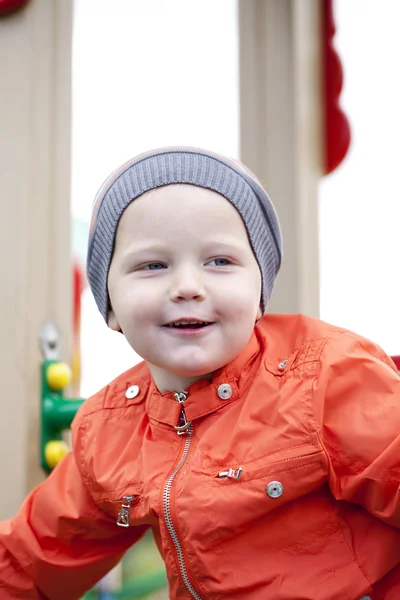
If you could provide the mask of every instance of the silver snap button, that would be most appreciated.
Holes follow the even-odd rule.
[[[360,598],[360,600],[372,600],[370,596],[362,596],[364,597]]]
[[[125,394],[126,398],[131,399],[135,398],[139,393],[140,389],[139,390],[139,386],[135,385],[128,387]]]
[[[229,399],[232,395],[232,387],[228,384],[221,384],[218,388],[217,392],[219,397],[220,398],[224,400]]]
[[[266,490],[268,495],[272,498],[277,498],[281,496],[283,492],[283,488],[282,484],[278,481],[271,481],[267,486]]]
[[[287,363],[288,362],[286,358],[285,360],[281,361],[278,366],[278,370],[282,371],[284,370]]]

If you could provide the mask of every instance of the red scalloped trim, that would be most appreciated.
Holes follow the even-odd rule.
[[[18,10],[28,3],[30,1],[28,0],[0,0],[0,17],[9,14]]]
[[[324,170],[325,174],[331,173],[342,162],[348,151],[350,144],[351,135],[349,121],[339,105],[341,92],[343,84],[343,71],[341,61],[333,45],[333,40],[335,32],[335,26],[333,12],[333,4],[332,0],[323,0],[323,63],[324,73],[323,73],[325,120],[325,151]]]
[[[399,371],[400,371],[400,356],[393,356],[391,357],[396,366]]]

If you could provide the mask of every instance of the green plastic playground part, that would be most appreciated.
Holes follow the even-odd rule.
[[[77,411],[85,399],[64,399],[63,390],[55,391],[50,388],[47,381],[47,373],[48,367],[52,364],[60,361],[48,360],[42,363],[41,384],[41,428],[40,453],[41,467],[48,473],[53,469],[46,463],[45,453],[45,449],[48,442],[53,441],[62,441],[62,431],[69,428]]]
[[[122,588],[108,593],[108,596],[114,600],[133,600],[155,592],[167,586],[167,580],[165,570],[160,570],[155,572],[138,575],[124,583]],[[102,594],[94,589],[85,594],[83,600],[99,600]]]
[[[165,570],[161,570],[153,573],[140,575],[136,575],[135,578],[123,584],[123,588],[116,593],[116,600],[129,600],[143,596],[157,591],[167,586],[167,580]]]

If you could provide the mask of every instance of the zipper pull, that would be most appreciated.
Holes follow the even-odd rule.
[[[237,480],[239,480],[241,476],[243,469],[241,466],[235,469],[233,468],[230,468],[224,471],[221,471],[218,475],[219,478],[231,478]]]
[[[131,504],[135,496],[127,496],[122,498],[122,506],[117,518],[117,525],[121,527],[129,527],[130,523],[130,514]]]
[[[182,405],[182,408],[178,423],[174,428],[178,435],[185,435],[190,426],[191,426],[192,422],[187,420],[185,412],[183,405],[187,398],[188,392],[184,391],[182,392],[178,392],[174,394],[174,396],[178,403]]]
[[[184,410],[182,407],[182,409],[178,424],[177,426],[173,426],[178,435],[183,435],[187,433],[187,431],[191,425],[191,421],[187,421],[186,415]]]

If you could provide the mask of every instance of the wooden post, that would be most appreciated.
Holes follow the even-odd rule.
[[[269,308],[269,312],[292,313],[301,312],[317,317],[319,313],[318,207],[318,185],[322,172],[322,97],[321,74],[321,0],[239,0],[241,125],[241,158],[257,175],[269,193],[279,215],[283,233],[284,261]]]
[[[1,411],[0,416],[0,477],[2,484],[0,519],[12,516],[29,490],[42,479],[39,462],[40,351],[38,341],[39,327],[44,320],[52,320],[62,332],[63,360],[70,360],[72,273],[70,243],[70,130],[72,16],[72,3],[61,0],[31,0],[24,9],[0,19],[0,79],[2,83],[0,152],[1,182],[0,254],[2,258],[2,280],[0,300],[2,319],[2,334],[0,340]]]

